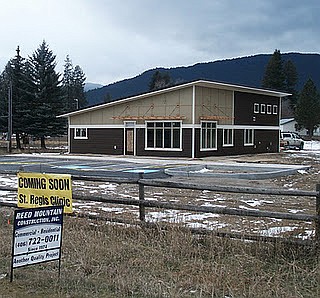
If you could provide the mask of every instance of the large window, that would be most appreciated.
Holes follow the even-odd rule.
[[[75,128],[74,139],[87,139],[87,128]]]
[[[244,132],[244,145],[247,146],[254,145],[254,130],[252,129],[245,129]]]
[[[217,149],[217,126],[216,122],[201,122],[201,149],[204,150],[213,150]]]
[[[181,149],[181,122],[146,122],[146,149],[169,149],[173,150],[177,149]]]
[[[233,129],[223,129],[223,146],[227,147],[228,146],[233,146]]]

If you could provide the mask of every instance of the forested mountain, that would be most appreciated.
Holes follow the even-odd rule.
[[[253,56],[203,63],[199,63],[192,66],[171,68],[168,69],[160,68],[149,70],[133,78],[123,80],[103,87],[98,89],[88,91],[86,94],[88,102],[88,105],[92,105],[147,92],[149,91],[149,84],[153,75],[156,70],[167,72],[175,84],[201,79],[210,80],[219,82],[228,83],[261,88],[262,81],[267,63],[272,55],[270,54],[262,54]],[[301,90],[306,81],[311,78],[320,91],[320,54],[312,54],[290,53],[285,54],[281,54],[283,62],[290,60],[295,64],[297,70],[298,76],[297,90]]]

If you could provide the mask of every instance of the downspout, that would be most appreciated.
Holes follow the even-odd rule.
[[[192,157],[194,160],[195,156],[195,85],[193,85],[192,102]]]

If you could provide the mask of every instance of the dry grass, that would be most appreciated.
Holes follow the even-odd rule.
[[[165,230],[159,225],[156,229],[120,226],[78,218],[65,217],[61,274],[61,280],[58,276],[58,263],[54,262],[15,269],[13,283],[9,283],[9,276],[0,280],[0,297],[161,297],[320,297],[320,262],[315,248],[262,243],[234,240],[209,236],[196,236],[184,231],[177,226]],[[7,217],[13,211],[0,206],[0,275],[9,272],[11,254],[12,226],[7,224]]]

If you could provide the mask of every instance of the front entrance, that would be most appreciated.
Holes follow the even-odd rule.
[[[125,141],[125,150],[124,154],[127,155],[135,155],[135,122],[133,121],[126,121],[128,122],[124,122],[125,130],[124,139],[125,137],[124,143]]]
[[[132,129],[126,129],[126,150],[125,154],[128,155],[134,155],[134,130]]]

